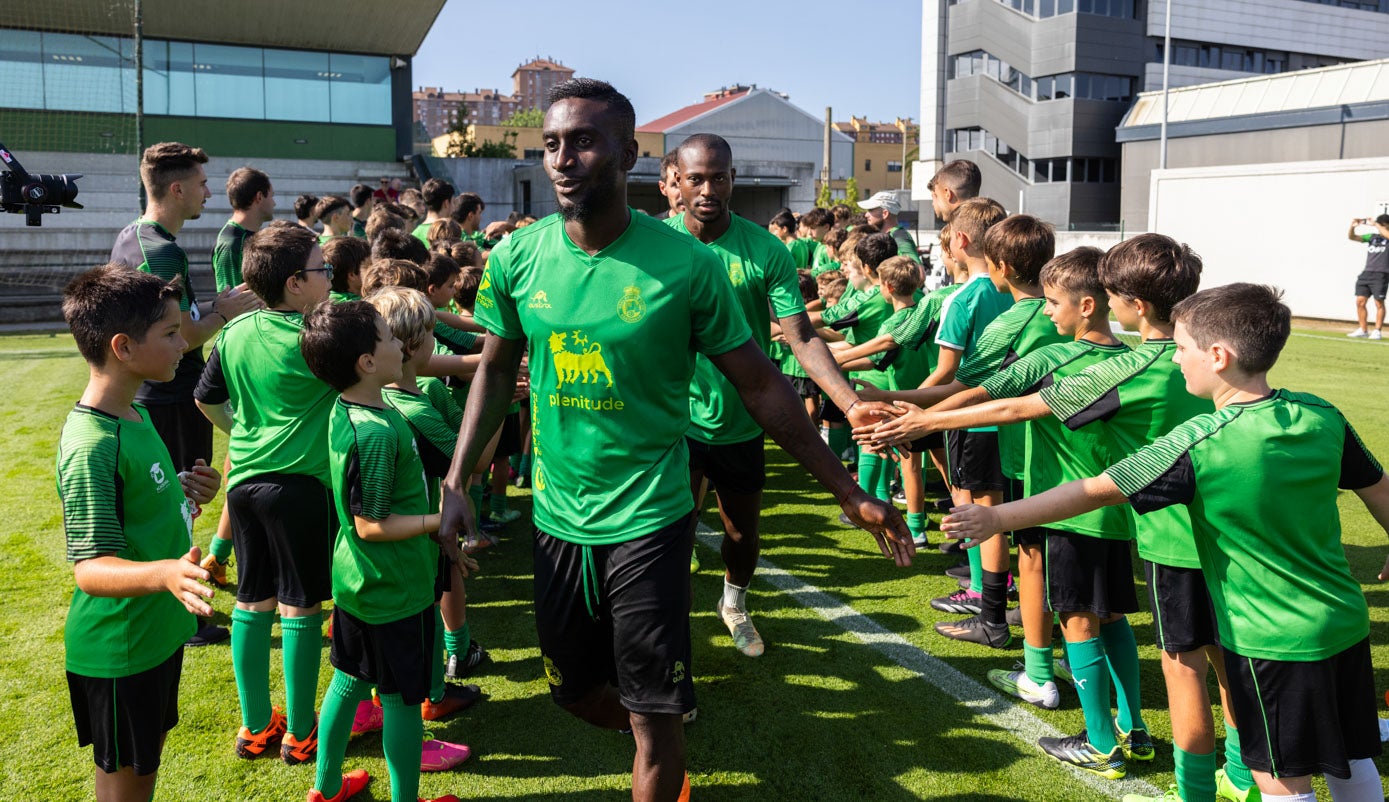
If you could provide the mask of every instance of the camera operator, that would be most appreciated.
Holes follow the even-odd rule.
[[[1347,236],[1351,241],[1368,243],[1365,268],[1356,280],[1356,305],[1358,328],[1346,335],[1353,338],[1382,339],[1382,332],[1385,316],[1386,293],[1389,289],[1389,214],[1381,214],[1374,219],[1362,218],[1352,220]],[[1370,297],[1375,298],[1376,308],[1375,329],[1367,332],[1367,305]],[[1357,233],[1357,228],[1372,224],[1375,231],[1367,233]]]

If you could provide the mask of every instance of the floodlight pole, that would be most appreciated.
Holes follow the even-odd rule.
[[[1165,0],[1165,26],[1163,56],[1163,80],[1162,109],[1160,131],[1160,169],[1167,169],[1169,76],[1171,59],[1171,21],[1173,0]]]
[[[142,156],[145,148],[144,116],[143,49],[143,0],[134,0],[134,62],[136,92],[135,113],[135,139],[137,159]],[[146,206],[145,188],[141,180],[139,191],[139,207],[142,213]]]

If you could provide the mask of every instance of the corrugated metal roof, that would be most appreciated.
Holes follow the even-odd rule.
[[[663,133],[708,112],[747,96],[750,92],[744,91],[690,105],[640,126],[635,130],[646,133]]]
[[[1389,58],[1371,61],[1356,62],[1328,67],[1177,88],[1169,91],[1168,124],[1242,116],[1281,113],[1389,101]],[[1142,92],[1120,125],[1121,129],[1161,124],[1162,114],[1162,91]]]

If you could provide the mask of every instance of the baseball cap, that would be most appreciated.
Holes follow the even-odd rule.
[[[900,212],[900,205],[894,193],[890,191],[881,191],[858,203],[859,208],[866,210],[879,209],[884,209],[891,214],[895,215]]]

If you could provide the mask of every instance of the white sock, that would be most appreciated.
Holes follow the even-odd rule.
[[[747,588],[734,585],[725,580],[723,595],[723,607],[727,609],[736,609],[741,611],[745,611],[745,601]]]
[[[1352,777],[1346,780],[1336,778],[1328,774],[1325,778],[1333,799],[1337,802],[1381,802],[1384,798],[1381,781],[1375,765],[1371,759],[1349,760]]]
[[[1267,802],[1316,802],[1316,796],[1314,792],[1303,794],[1275,795],[1273,794],[1263,793],[1261,798]]]

